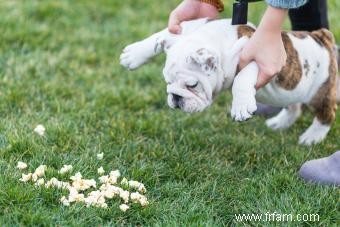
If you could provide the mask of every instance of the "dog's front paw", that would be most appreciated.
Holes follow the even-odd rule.
[[[231,115],[234,120],[239,121],[244,121],[250,119],[254,113],[257,109],[256,101],[255,98],[253,99],[239,101],[235,101],[233,100],[231,111]]]
[[[125,47],[121,55],[120,56],[120,64],[126,68],[130,70],[132,70],[136,69],[140,66],[147,62],[149,58],[148,50],[142,41],[131,44],[126,47]]]

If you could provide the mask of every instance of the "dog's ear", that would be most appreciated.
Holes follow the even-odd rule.
[[[218,67],[218,58],[217,54],[205,48],[201,48],[196,51],[190,54],[187,60],[188,62],[193,63],[199,66],[203,72],[207,73],[209,75],[212,73],[216,72]]]

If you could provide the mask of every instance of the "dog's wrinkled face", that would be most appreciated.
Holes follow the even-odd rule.
[[[168,105],[172,108],[178,108],[185,112],[193,113],[202,111],[212,103],[213,95],[217,82],[217,78],[219,63],[219,59],[216,53],[205,48],[190,48],[191,50],[177,46],[168,50],[166,63],[163,72],[164,77],[167,83]]]

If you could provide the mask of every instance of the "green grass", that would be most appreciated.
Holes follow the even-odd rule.
[[[194,225],[239,225],[233,218],[236,213],[319,213],[321,222],[270,223],[259,223],[265,225],[274,224],[336,226],[339,222],[339,188],[305,184],[297,175],[297,169],[307,160],[328,155],[339,149],[340,114],[329,135],[323,143],[309,148],[297,145],[298,136],[308,127],[312,120],[312,115],[307,113],[290,129],[284,132],[274,132],[264,127],[264,118],[257,117],[245,123],[234,123],[228,115],[230,94],[222,94],[211,108],[203,113],[190,115],[169,109],[166,104],[165,84],[161,74],[164,56],[135,72],[128,72],[119,65],[119,55],[124,46],[147,36],[166,26],[168,14],[179,1],[92,0],[24,1],[5,0],[0,2],[0,77],[0,158],[0,222],[1,226],[24,225],[78,225],[82,226],[131,225],[183,226]],[[149,206],[144,209],[136,207],[125,213],[119,211],[116,204],[109,209],[89,208],[79,205],[64,208],[59,202],[60,192],[55,190],[37,189],[32,185],[19,183],[20,172],[14,168],[20,159],[35,167],[42,163],[58,169],[64,164],[71,164],[86,177],[93,177],[101,164],[106,169],[120,169],[125,176],[143,181],[148,189]],[[340,42],[339,1],[329,0],[331,25],[332,30]],[[264,4],[251,5],[250,19],[256,24],[259,20]],[[40,123],[47,127],[46,137],[42,138],[33,133],[34,127]],[[97,152],[105,152],[104,161],[96,161]],[[222,16],[230,15],[230,6]]]

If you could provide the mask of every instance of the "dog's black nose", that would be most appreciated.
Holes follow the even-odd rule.
[[[175,106],[175,108],[179,108],[180,102],[182,98],[181,96],[174,94],[172,94],[173,102]]]

